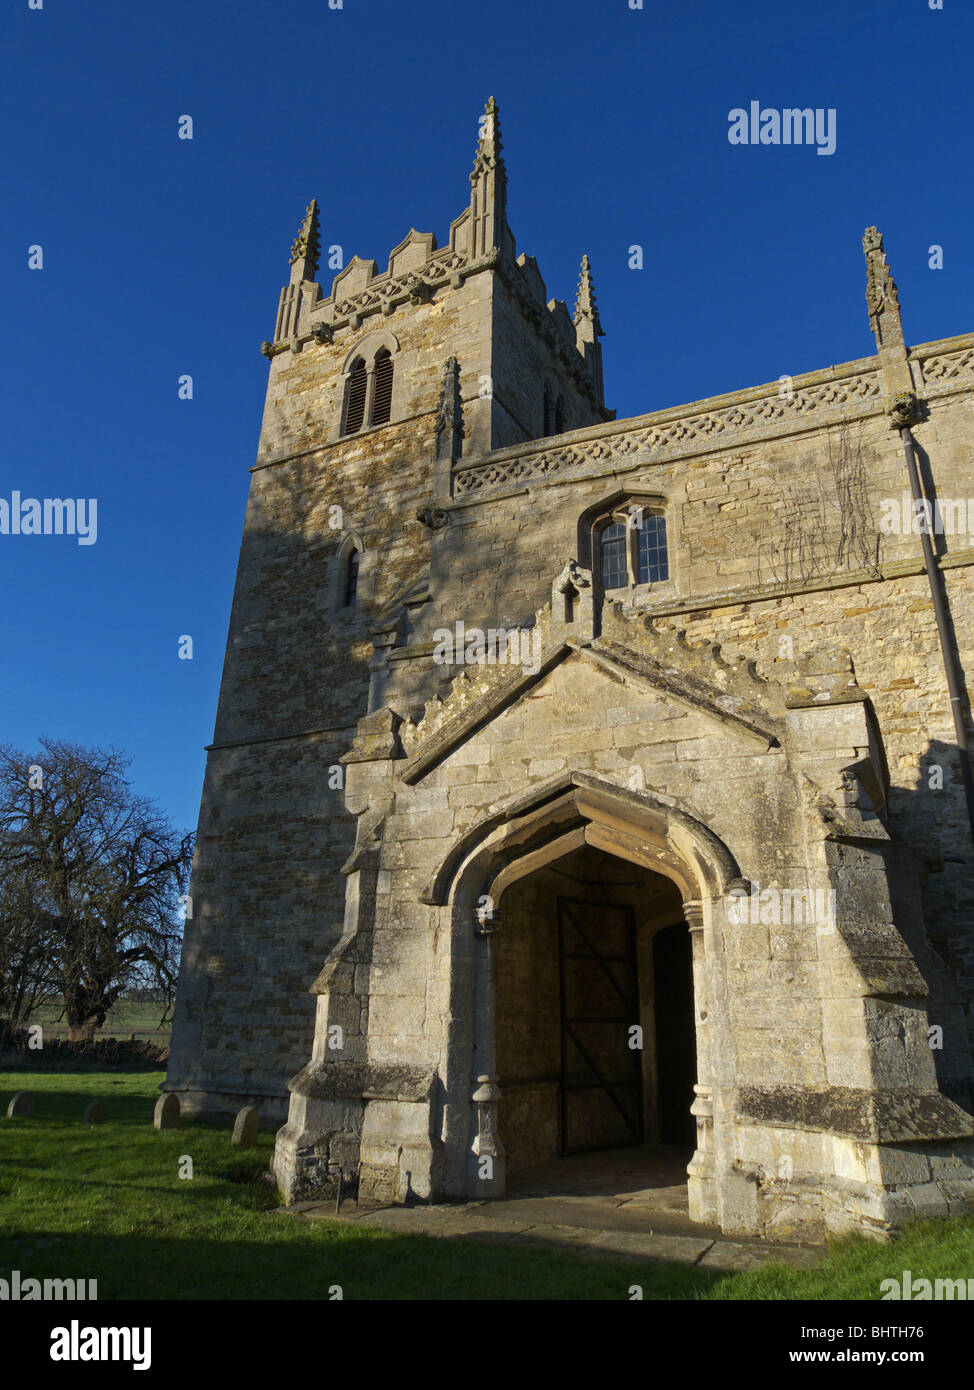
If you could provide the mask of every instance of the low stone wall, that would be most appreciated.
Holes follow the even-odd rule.
[[[110,1068],[130,1070],[155,1070],[166,1066],[169,1055],[168,1045],[161,1046],[147,1040],[137,1041],[113,1038],[97,1039],[90,1042],[77,1042],[60,1039],[46,1040],[43,1048],[29,1048],[25,1037],[24,1041],[6,1039],[0,1054],[0,1069],[63,1070],[104,1070]]]

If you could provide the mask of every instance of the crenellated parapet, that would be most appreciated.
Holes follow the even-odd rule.
[[[490,271],[500,278],[517,307],[527,331],[534,334],[585,405],[585,414],[603,420],[613,418],[604,406],[599,324],[587,256],[583,261],[579,294],[574,316],[562,300],[550,298],[534,257],[518,254],[506,213],[507,178],[502,151],[498,105],[492,96],[480,119],[468,205],[451,224],[447,244],[440,248],[434,234],[413,229],[390,252],[383,271],[374,259],[354,255],[336,272],[327,293],[317,279],[320,256],[320,224],[318,204],[312,199],[291,250],[289,283],[281,292],[273,340],[261,345],[268,359],[286,351],[299,352],[310,342],[329,343],[341,335],[359,333],[370,319],[390,317],[400,311],[445,301],[473,278]]]

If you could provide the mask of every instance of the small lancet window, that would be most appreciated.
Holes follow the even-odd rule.
[[[346,565],[344,591],[343,606],[351,608],[355,604],[358,587],[359,563],[359,551],[353,548],[348,555]]]
[[[353,364],[348,380],[343,435],[358,433],[363,424],[368,382],[368,374],[364,360],[359,358]]]
[[[575,607],[578,596],[578,591],[573,585],[569,585],[563,590],[564,604],[564,623],[569,624],[574,623],[575,617]]]
[[[546,382],[543,393],[543,436],[546,437],[555,433],[555,407],[553,395],[550,387]]]

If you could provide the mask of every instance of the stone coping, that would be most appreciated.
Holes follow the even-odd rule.
[[[907,1088],[876,1091],[837,1086],[819,1088],[781,1085],[777,1086],[741,1086],[737,1097],[738,1120],[744,1123],[822,1132],[873,1144],[900,1143],[962,1139],[974,1137],[974,1118],[939,1092],[923,1092]]]

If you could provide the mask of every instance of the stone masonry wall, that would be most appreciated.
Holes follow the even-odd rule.
[[[900,439],[867,395],[863,414],[795,434],[760,441],[751,432],[740,448],[657,461],[634,449],[631,464],[594,476],[571,466],[573,436],[553,442],[549,456],[567,458],[566,473],[516,488],[500,483],[472,502],[462,498],[434,543],[431,584],[437,601],[426,613],[426,634],[462,619],[467,626],[530,624],[560,562],[579,552],[578,519],[588,508],[626,494],[661,498],[667,513],[671,579],[621,595],[634,609],[659,616],[660,625],[687,629],[691,640],[716,638],[773,673],[823,638],[838,641],[851,652],[861,686],[874,702],[889,760],[891,824],[924,866],[923,903],[928,926],[963,990],[974,992],[974,902],[970,837],[956,757],[953,723],[918,534],[888,534],[881,528],[892,498],[903,513],[908,482]],[[974,499],[974,463],[970,441],[974,405],[969,391],[931,399],[929,418],[914,429],[924,463],[941,499]],[[974,551],[968,535],[946,535],[939,542],[962,667],[974,670]],[[600,429],[597,438],[636,436],[635,422]]]
[[[313,1034],[314,1000],[309,989],[342,929],[345,881],[339,871],[354,842],[354,820],[345,810],[339,762],[367,705],[372,625],[398,593],[425,575],[430,537],[414,514],[432,496],[433,416],[446,338],[461,334],[470,296],[439,316],[429,304],[407,330],[393,321],[414,364],[399,367],[402,390],[415,391],[416,414],[329,446],[322,443],[342,410],[332,377],[323,376],[320,354],[345,355],[343,348],[314,346],[273,359],[258,465],[252,475],[213,746],[209,754],[191,891],[194,913],[187,927],[169,1084],[228,1095],[247,1093],[279,1112],[284,1103],[284,1082],[307,1062]],[[350,531],[363,542],[358,604],[341,608],[338,548]],[[331,525],[335,507],[341,507],[341,528]]]
[[[548,331],[544,337],[529,320],[522,299],[511,292],[504,279],[498,276],[492,278],[493,385],[495,410],[494,449],[500,449],[544,436],[543,395],[546,380],[561,395],[564,405],[566,431],[600,422],[602,416],[594,399],[581,390],[567,363],[585,371],[575,345],[575,332],[566,308],[556,318],[545,308],[540,289],[535,314]]]
[[[584,551],[581,515],[624,498],[655,501],[666,511],[671,577],[623,595],[627,605],[666,626],[729,644],[770,673],[826,636],[851,651],[860,685],[873,701],[889,759],[891,824],[924,866],[923,910],[933,938],[960,988],[974,996],[974,903],[970,889],[972,861],[941,661],[917,535],[883,533],[884,499],[902,502],[907,483],[900,442],[883,412],[882,379],[875,358],[796,378],[794,401],[762,388],[631,421],[597,425],[558,351],[570,352],[568,314],[549,313],[537,335],[503,276],[483,269],[438,287],[432,297],[338,324],[332,339],[274,345],[257,465],[252,477],[214,739],[204,791],[170,1077],[175,1086],[282,1095],[282,1080],[308,1059],[313,1011],[309,987],[341,930],[344,883],[338,871],[353,842],[354,824],[329,778],[367,705],[373,629],[409,589],[428,581],[432,600],[411,613],[383,685],[383,701],[411,713],[453,673],[432,664],[429,643],[439,626],[530,625],[563,561]],[[930,401],[928,418],[915,427],[921,467],[941,498],[974,498],[972,345],[964,338],[912,350],[916,371]],[[339,440],[345,365],[357,342],[379,334],[397,343],[391,423]],[[448,501],[434,471],[435,421],[444,361],[456,355],[467,435]],[[962,665],[974,664],[974,548],[965,534],[940,541]],[[562,384],[572,431],[555,440],[505,447],[537,426],[544,375]],[[622,771],[619,730],[595,728],[576,766]],[[340,608],[339,547],[350,532],[363,547],[357,605]],[[561,762],[539,729],[521,777]],[[438,491],[449,522],[433,533],[415,519]],[[673,716],[647,701],[646,718],[668,721]],[[485,375],[500,399],[483,398]],[[770,782],[767,805],[784,793]],[[469,776],[458,756],[450,771]]]

